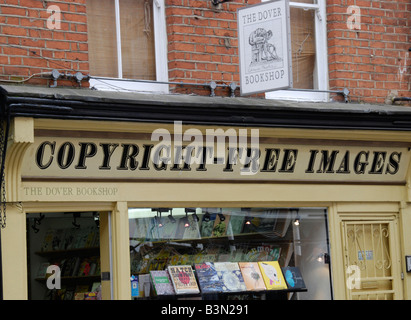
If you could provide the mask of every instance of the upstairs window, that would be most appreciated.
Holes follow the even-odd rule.
[[[88,33],[90,74],[92,78],[90,82],[91,86],[97,89],[114,90],[130,90],[168,92],[167,86],[163,84],[156,84],[155,81],[167,81],[167,56],[164,8],[164,0],[87,0]]]
[[[323,92],[313,91],[314,90],[328,90],[328,75],[326,32],[326,4],[324,0],[297,0],[290,3],[291,52],[293,77],[293,89],[302,89],[301,91],[291,90],[280,90],[266,93],[266,98],[271,99],[303,100],[320,101],[328,101],[328,94]]]

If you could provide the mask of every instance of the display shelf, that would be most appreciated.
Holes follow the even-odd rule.
[[[287,294],[289,293],[304,292],[308,292],[307,288],[302,288],[298,289],[294,289],[272,290],[250,291],[226,292],[205,293],[191,294],[169,295],[158,295],[147,297],[135,297],[134,300],[172,300],[187,299],[210,300],[227,300],[230,296],[241,295],[251,295],[260,296],[265,295],[265,300],[286,300]]]

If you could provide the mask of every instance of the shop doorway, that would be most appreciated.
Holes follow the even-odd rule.
[[[27,213],[27,250],[28,272],[28,299],[33,300],[98,300],[108,295],[103,293],[102,280],[106,254],[105,246],[101,244],[101,238],[100,217],[108,213],[92,212],[53,212],[43,213]]]
[[[378,219],[369,219],[347,220],[342,222],[342,228],[344,252],[344,261],[346,273],[346,293],[347,299],[354,300],[395,300],[402,299],[401,276],[401,269],[399,255],[398,222],[396,217],[378,217]]]

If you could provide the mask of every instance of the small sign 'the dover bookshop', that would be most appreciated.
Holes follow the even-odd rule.
[[[291,54],[289,16],[289,7],[288,0],[275,0],[239,9],[237,13],[239,45],[241,95],[270,91],[292,87]]]

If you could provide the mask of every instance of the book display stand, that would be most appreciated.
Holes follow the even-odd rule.
[[[145,218],[135,219],[131,225],[130,242],[131,273],[134,281],[138,281],[139,290],[134,292],[133,299],[184,299],[211,300],[250,299],[262,300],[269,299],[287,299],[290,293],[307,291],[298,268],[294,266],[293,253],[294,245],[290,214],[277,212],[253,217],[249,224],[244,215],[209,213],[204,214],[201,219],[195,220],[190,216],[186,216],[174,222],[162,220],[162,228],[157,228],[155,219]],[[160,281],[154,274],[162,272]],[[282,269],[293,266],[293,268]]]

